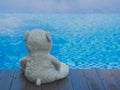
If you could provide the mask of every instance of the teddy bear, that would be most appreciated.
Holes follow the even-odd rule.
[[[24,38],[26,45],[26,46],[28,50],[28,56],[24,57],[20,59],[20,68],[24,74],[26,78],[30,81],[34,83],[38,86],[44,83],[48,83],[51,82],[67,77],[67,76],[69,72],[69,68],[66,64],[61,62],[55,57],[50,54],[50,52],[52,45],[52,40],[49,32],[39,29],[34,29],[36,30],[32,30],[25,33]]]

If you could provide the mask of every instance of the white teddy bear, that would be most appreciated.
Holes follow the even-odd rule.
[[[26,46],[27,48],[29,53],[27,54],[29,55],[25,57],[20,60],[20,68],[24,73],[25,77],[30,81],[36,83],[36,85],[39,85],[43,83],[53,82],[53,81],[64,78],[68,75],[69,71],[69,69],[67,65],[59,61],[58,60],[58,59],[53,56],[49,54],[52,44],[51,38],[49,33],[45,31],[41,30],[31,30],[33,31],[26,32],[25,35],[24,40],[25,38]]]

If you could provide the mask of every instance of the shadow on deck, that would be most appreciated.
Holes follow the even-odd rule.
[[[16,70],[0,70],[0,90],[120,90],[120,70],[107,69],[103,70],[89,69],[83,69],[85,70],[78,69],[74,69],[76,70],[71,69],[69,74],[67,78],[53,82],[48,84],[44,84],[38,87],[34,84],[27,81],[21,72],[22,71]]]

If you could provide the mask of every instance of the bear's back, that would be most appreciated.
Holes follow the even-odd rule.
[[[51,76],[51,77],[55,75],[53,75],[54,73],[55,72],[56,72],[54,65],[53,66],[51,59],[50,61],[51,57],[50,56],[40,57],[42,56],[38,56],[36,57],[31,57],[29,61],[27,62],[26,69],[26,73],[29,74],[29,79],[31,76],[31,79],[33,77],[38,77],[44,79],[43,81],[45,81],[45,79]],[[34,79],[36,78],[33,78],[33,80]]]

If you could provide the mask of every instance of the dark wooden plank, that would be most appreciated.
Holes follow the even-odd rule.
[[[11,85],[14,74],[14,71],[6,70],[1,70],[0,73],[0,90],[9,90]]]
[[[80,69],[76,70],[71,70],[72,79],[73,89],[76,90],[89,90],[88,84],[85,77],[84,78],[83,70],[78,70]]]
[[[35,85],[35,84],[28,81],[25,77],[23,73],[19,70],[18,69],[15,73],[12,85],[10,90],[41,90],[41,86],[39,86],[39,87]]]
[[[25,89],[26,81],[26,80],[22,72],[18,70],[16,70],[14,75],[13,82],[11,86],[11,89],[9,90],[27,90]]]
[[[70,69],[69,75],[65,78],[57,81],[58,89],[59,90],[73,90],[72,83],[71,77],[72,79],[71,75],[71,71]]]
[[[41,84],[40,86],[36,86],[36,84],[34,83],[32,83],[27,80],[26,86],[25,90],[41,90]]]
[[[106,90],[119,90],[119,86],[117,84],[114,80],[112,75],[111,74],[109,70],[97,70],[98,74],[99,73],[101,80],[102,81],[103,81],[104,86]]]
[[[118,70],[115,69],[114,70],[110,70],[111,73],[114,79],[114,80],[118,85],[119,87],[120,85],[120,69],[116,69]]]
[[[42,84],[41,86],[37,86],[33,83],[29,82],[24,76],[21,71],[7,70],[0,71],[0,90],[120,90],[120,70],[89,70],[82,70],[78,69],[76,70],[70,70],[70,73],[67,78],[63,79],[50,83],[46,84]]]
[[[57,87],[57,81],[49,83],[45,84],[42,84],[42,90],[58,90]]]
[[[88,69],[89,70],[84,70],[84,73],[88,83],[90,90],[105,90],[105,87],[104,89],[103,83],[101,83],[100,79],[97,73],[96,74],[96,70]]]

